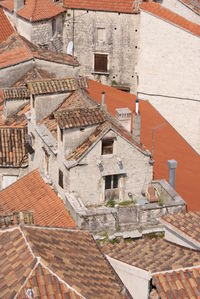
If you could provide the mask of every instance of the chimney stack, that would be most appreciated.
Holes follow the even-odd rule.
[[[105,104],[105,92],[103,90],[102,95],[102,103],[101,103],[103,107]]]
[[[116,109],[116,117],[121,124],[127,131],[131,132],[131,112],[129,108],[120,108]]]
[[[25,0],[14,0],[14,11],[16,12],[24,7],[25,3]]]
[[[135,112],[133,114],[133,138],[134,138],[136,142],[140,144],[140,139],[141,123],[141,117],[139,111],[139,101],[137,98],[136,101]]]
[[[168,160],[169,176],[169,183],[175,190],[175,171],[177,167],[177,161],[175,160]]]

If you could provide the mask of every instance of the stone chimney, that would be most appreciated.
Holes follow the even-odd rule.
[[[169,176],[169,183],[175,190],[175,171],[177,167],[177,161],[175,160],[168,160]]]
[[[116,117],[117,119],[121,124],[124,128],[130,132],[131,132],[131,112],[129,108],[120,108],[116,109]]]
[[[14,11],[16,12],[24,7],[25,3],[25,0],[14,0]]]
[[[136,100],[136,104],[135,111],[133,114],[133,138],[134,138],[136,142],[140,144],[140,139],[141,123],[141,116],[139,112],[139,100]]]

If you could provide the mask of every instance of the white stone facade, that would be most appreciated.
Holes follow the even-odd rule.
[[[189,143],[200,153],[200,38],[192,34],[149,13],[141,11],[140,38],[140,42],[139,59],[137,67],[139,78],[138,94],[141,99],[149,100],[152,104]]]
[[[86,75],[95,80],[101,80],[102,83],[111,85],[116,84],[123,85],[129,87],[134,94],[136,90],[137,77],[135,73],[135,64],[137,60],[138,51],[139,27],[139,14],[128,14],[113,12],[78,10],[72,10],[68,9],[67,12],[64,26],[63,37],[64,47],[62,52],[66,53],[69,42],[72,41],[74,46],[74,55],[77,56],[81,65],[80,71],[80,75]],[[107,54],[107,71],[103,72],[94,71],[94,54]]]

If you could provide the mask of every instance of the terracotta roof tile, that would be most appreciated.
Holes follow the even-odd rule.
[[[99,249],[89,232],[77,230],[70,230],[48,229],[29,227],[24,227],[23,230],[27,240],[35,255],[41,257],[41,262],[69,285],[71,286],[86,298],[107,298],[111,299],[122,298],[128,298],[128,295],[121,295],[124,288],[123,285]]]
[[[5,8],[10,11],[13,11],[14,9],[14,0],[2,0],[1,2],[0,0],[0,5],[4,8]]]
[[[189,267],[200,265],[200,252],[176,245],[172,243],[166,241],[161,238],[154,238],[152,239],[144,238],[136,240],[129,241],[122,241],[113,244],[109,243],[102,244],[102,250],[104,253],[112,258],[116,259],[128,264],[142,269],[148,271],[152,273],[177,269]]]
[[[63,283],[59,278],[39,263],[37,267],[35,269],[31,274],[30,278],[28,279],[23,287],[18,294],[16,298],[19,299],[26,299],[32,290],[34,298],[36,296],[40,298],[54,298],[67,299],[65,298],[79,299],[83,298],[82,296],[78,294],[67,286],[67,284]]]
[[[23,8],[17,11],[17,14],[22,17],[30,21],[31,22],[39,21],[52,18],[66,11],[63,7],[59,6],[55,3],[54,3],[50,0],[41,0],[43,1],[37,0],[26,0],[25,5]],[[6,0],[0,2],[0,5],[5,8],[11,11],[15,10],[14,9],[14,0]]]
[[[20,211],[29,210],[33,211],[34,222],[36,225],[47,226],[70,227],[75,227],[75,223],[68,213],[65,206],[63,202],[56,194],[49,185],[44,182],[37,170],[35,170],[2,191],[0,193],[0,203],[4,209],[4,214],[9,213],[15,211]]]
[[[176,298],[187,299],[192,299],[190,298],[196,299],[200,298],[200,268],[197,268],[193,269],[186,269],[181,271],[165,273],[153,276],[152,282],[154,287],[156,288],[157,297],[150,296],[151,299],[155,298],[166,299]]]
[[[105,121],[105,118],[104,113],[101,107],[99,106],[95,106],[97,107],[85,108],[79,108],[67,110],[59,111],[55,113],[55,116],[57,120],[58,124],[61,129],[65,129],[72,128],[88,126],[92,125],[99,124]]]
[[[156,132],[156,137],[154,141],[154,179],[158,179],[165,178],[168,182],[168,171],[167,160],[174,158],[178,163],[178,167],[176,171],[176,190],[186,202],[189,210],[200,210],[200,201],[198,200],[200,192],[200,171],[199,173],[200,165],[200,159],[198,154],[194,150],[181,136],[160,114],[149,102],[140,100],[141,128],[141,141],[151,152],[152,148],[152,129],[165,122],[166,123],[164,127]],[[89,80],[89,84],[88,95],[98,103],[101,103],[101,93],[105,90],[105,101],[108,111],[115,116],[117,108],[128,108],[133,112],[135,109],[135,104],[136,96],[131,94],[126,93],[116,89],[91,80]]]
[[[10,88],[4,88],[2,89],[3,95],[3,99],[5,100],[9,100],[26,99],[30,99],[30,93],[28,88],[26,87],[14,87]]]
[[[88,88],[87,81],[85,81],[85,85],[84,86],[83,80],[77,80],[74,78],[63,78],[61,79],[50,79],[42,80],[28,81],[27,84],[31,94],[36,95],[44,94],[61,93],[71,92],[77,90],[80,86],[81,85],[81,88]]]
[[[190,238],[200,243],[200,211],[194,211],[196,212],[182,213],[167,215],[162,217],[161,220],[167,227],[169,224],[171,228],[175,228],[180,234],[184,234],[185,236]]]
[[[27,132],[27,128],[1,128],[0,126],[0,166],[3,167],[22,167],[27,164],[28,160],[28,155],[25,148],[25,135]]]
[[[198,0],[193,1],[195,0],[178,0],[180,1],[186,5],[190,8],[195,12],[199,14],[200,14],[200,1]]]
[[[134,0],[115,0],[109,1],[101,0],[95,1],[97,0],[64,0],[64,6],[67,8],[82,9],[86,10],[105,11],[115,12],[128,13],[137,13],[138,11],[138,1]]]
[[[25,242],[19,230],[15,228],[12,232],[8,232],[0,233],[0,249],[1,253],[0,258],[0,262],[1,266],[0,271],[0,298],[14,298],[18,291],[25,281],[26,278],[29,274],[36,263],[36,259],[32,255]]]
[[[1,128],[23,128],[27,126],[27,119],[25,115],[30,109],[30,102],[26,103],[17,111],[11,115],[6,119],[2,116],[2,112],[0,108],[0,124]]]
[[[10,35],[14,33],[14,30],[10,22],[7,17],[3,11],[3,10],[0,6],[0,43],[1,43],[7,39]]]
[[[147,12],[151,13],[156,16],[160,17],[160,18],[172,23],[198,36],[200,36],[200,25],[199,25],[188,20],[181,16],[166,8],[162,6],[158,3],[152,2],[142,2],[141,7],[141,9]]]
[[[78,66],[79,64],[76,59],[72,56],[66,54],[58,53],[50,52],[52,51],[42,49],[34,45],[28,41],[24,38],[20,36],[16,33],[14,33],[5,41],[0,44],[0,69],[3,68],[21,63],[36,58],[43,60],[59,63],[66,64],[74,66]]]

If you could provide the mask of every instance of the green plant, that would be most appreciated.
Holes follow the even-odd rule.
[[[164,201],[162,197],[159,197],[158,204],[160,207],[163,207],[164,203]]]
[[[130,200],[119,202],[119,205],[122,206],[127,206],[131,204],[136,204],[136,200],[134,199],[135,200]]]
[[[112,80],[111,84],[112,86],[117,85],[117,82],[114,80]]]
[[[67,16],[70,17],[72,15],[69,13],[67,13]]]
[[[114,207],[115,205],[115,200],[112,198],[108,200],[106,204],[106,207]]]
[[[121,229],[119,224],[116,228],[116,232],[119,232]]]

